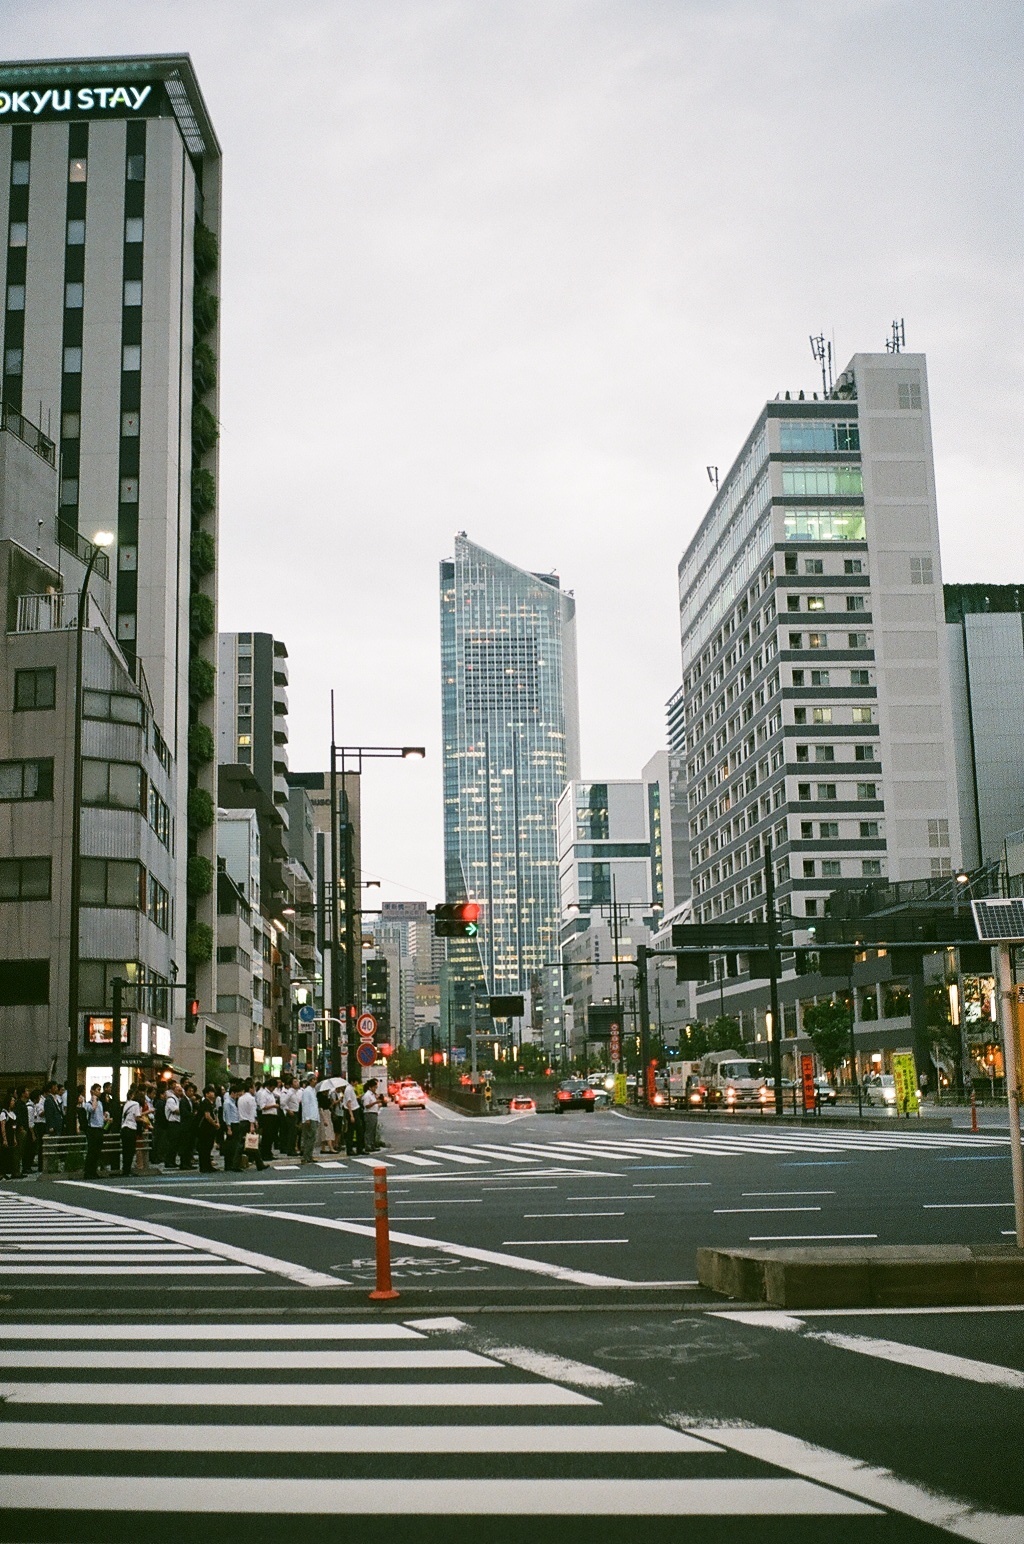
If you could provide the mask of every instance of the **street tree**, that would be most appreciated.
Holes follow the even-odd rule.
[[[849,1052],[850,1012],[844,1004],[831,1001],[822,1001],[804,1010],[803,1027],[827,1072],[832,1072],[840,1065]]]

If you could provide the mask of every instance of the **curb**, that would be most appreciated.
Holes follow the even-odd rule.
[[[671,1110],[632,1106],[618,1106],[617,1112],[629,1118],[664,1121],[680,1121],[700,1123],[723,1122],[762,1126],[770,1130],[782,1125],[815,1132],[872,1131],[892,1129],[902,1131],[950,1131],[954,1129],[953,1117],[929,1116],[906,1119],[881,1114],[873,1118],[787,1114],[776,1116],[773,1111],[720,1109],[714,1110]]]

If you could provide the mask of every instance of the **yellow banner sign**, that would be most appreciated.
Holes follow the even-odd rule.
[[[915,1059],[911,1052],[902,1052],[893,1054],[892,1067],[895,1085],[897,1114],[902,1115],[919,1113],[919,1100]]]

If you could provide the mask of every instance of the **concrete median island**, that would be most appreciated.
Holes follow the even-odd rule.
[[[981,1247],[955,1245],[923,1246],[847,1246],[790,1248],[698,1249],[697,1272],[700,1284],[729,1298],[784,1308],[959,1306],[1024,1303],[1024,1252],[1012,1245]]]

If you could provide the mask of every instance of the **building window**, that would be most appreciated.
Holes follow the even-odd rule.
[[[30,177],[30,161],[18,159],[12,161],[11,170],[11,186],[28,186]]]
[[[127,157],[126,166],[126,181],[143,181],[145,176],[145,156],[141,154],[132,154]]]
[[[168,891],[150,874],[147,883],[147,911],[150,919],[162,932],[168,932],[170,925],[170,900]]]
[[[82,369],[82,348],[77,346],[65,347],[63,355],[63,369],[65,374],[80,374]]]
[[[864,612],[866,609],[866,601],[864,596],[860,595],[848,595],[846,598],[846,608],[847,612]]]
[[[67,222],[67,233],[66,240],[68,246],[80,246],[85,244],[85,219],[72,219]]]
[[[62,415],[61,433],[64,439],[78,439],[80,435],[80,414],[75,412],[67,412]]]
[[[823,633],[813,632],[808,634],[808,648],[813,649],[828,649],[828,635]]]
[[[796,707],[794,710],[794,725],[799,726],[803,726],[807,724],[807,709],[803,707]]]
[[[827,688],[830,684],[830,674],[828,670],[811,670],[811,683],[812,687],[822,687]]]
[[[807,542],[842,541],[865,541],[865,517],[863,512],[828,510],[814,510],[792,509],[783,511],[783,524],[784,540]]]
[[[137,504],[139,499],[139,483],[137,478],[133,477],[121,478],[120,485],[120,502],[126,504]]]
[[[128,279],[124,282],[123,297],[124,307],[131,308],[142,306],[142,280]]]
[[[49,977],[50,963],[48,959],[34,960],[0,960],[0,1006],[43,1006],[49,1004]]]
[[[794,420],[780,424],[779,432],[780,450],[784,452],[804,453],[808,452],[859,451],[859,425],[855,422],[836,422],[820,419]]]
[[[141,767],[132,763],[91,759],[84,759],[82,773],[83,804],[140,811],[144,809],[145,775]]]
[[[820,725],[830,724],[832,721],[832,709],[829,707],[814,707],[812,710],[812,723]]]
[[[0,762],[0,802],[51,801],[53,796],[53,759]]]
[[[866,650],[868,647],[868,634],[859,632],[848,634],[848,647],[852,650]]]
[[[135,724],[144,726],[146,722],[146,710],[142,699],[131,694],[100,691],[88,689],[83,692],[83,717],[93,719]]]
[[[819,823],[819,831],[820,839],[825,840],[837,840],[839,836],[839,829],[838,822],[830,821]]]
[[[85,158],[72,158],[69,162],[69,172],[68,179],[70,183],[84,183],[87,179],[87,162]]]
[[[853,669],[850,673],[850,685],[856,687],[866,687],[870,685],[870,674],[868,670],[864,669]]]
[[[898,387],[898,404],[901,409],[920,409],[922,405],[921,394],[921,386],[917,383],[900,383]]]
[[[0,901],[49,900],[51,895],[51,858],[14,858],[0,860]]]
[[[787,598],[787,610],[791,612],[797,612],[800,608],[800,597],[797,595],[789,595]]]
[[[132,642],[136,639],[137,621],[136,615],[132,613],[118,613],[116,634],[119,642]]]
[[[811,795],[811,785],[808,783],[799,783],[797,787],[797,799],[801,802],[809,802]]]
[[[834,762],[835,758],[835,750],[833,746],[829,745],[815,745],[815,761],[820,763],[823,762]]]
[[[807,575],[822,575],[824,570],[823,560],[820,558],[811,558],[805,559],[804,566],[804,573]]]
[[[12,376],[21,376],[23,369],[23,351],[19,348],[7,348],[4,355],[4,366],[5,374]]]
[[[844,559],[844,574],[849,575],[861,575],[863,571],[863,560],[859,559]]]
[[[877,859],[862,859],[861,864],[862,877],[880,877],[882,872],[881,860]]]
[[[122,369],[126,372],[136,372],[141,370],[141,345],[127,344],[123,346],[122,357]]]
[[[855,761],[870,762],[876,760],[876,748],[872,743],[856,744],[853,752]]]
[[[145,898],[145,872],[139,862],[98,858],[81,858],[80,900],[83,906],[141,909]]]
[[[928,819],[928,838],[930,847],[939,848],[949,847],[949,823],[947,819]]]
[[[872,782],[865,782],[856,784],[857,790],[857,800],[875,800],[877,796],[877,785]]]
[[[65,308],[71,310],[83,309],[84,301],[84,284],[80,282],[68,282],[65,286]]]
[[[807,596],[807,607],[808,611],[825,611],[825,600],[823,596]]]
[[[169,807],[150,783],[149,790],[149,797],[148,820],[158,839],[166,847],[170,847],[170,833],[171,827]]]
[[[53,709],[55,705],[55,692],[56,670],[52,668],[45,668],[16,670],[14,678],[14,711],[23,711]]]
[[[791,678],[793,687],[804,687],[805,674],[802,669],[793,669]]]
[[[933,582],[933,570],[931,554],[911,555],[910,560],[910,570],[911,584],[917,586],[930,586]]]
[[[139,217],[130,217],[125,220],[125,244],[141,243],[143,239],[143,219]]]
[[[810,898],[805,901],[805,915],[809,917],[816,917],[818,914],[818,900]]]
[[[952,874],[951,861],[949,858],[931,858],[930,863],[931,878],[947,877]]]
[[[79,495],[79,483],[77,478],[66,478],[61,481],[60,488],[60,505],[67,507],[74,506],[78,503]]]
[[[817,786],[817,799],[820,801],[833,801],[837,799],[837,785],[833,783],[819,783]]]
[[[803,637],[801,633],[795,632],[790,632],[789,637],[789,648],[796,650],[800,650],[803,646]]]
[[[21,284],[12,284],[8,286],[6,303],[8,311],[25,311],[25,286]]]
[[[806,745],[797,745],[796,750],[796,761],[800,763],[809,761],[809,747]]]
[[[140,416],[138,411],[127,411],[122,414],[121,427],[121,435],[125,438],[135,438],[140,436]]]
[[[814,878],[816,873],[816,866],[814,860],[804,860],[802,865],[804,878]]]
[[[813,826],[811,822],[807,821],[803,821],[800,826],[801,840],[809,840],[813,839]]]
[[[822,860],[822,878],[837,878],[841,877],[841,860]]]
[[[27,222],[14,221],[9,225],[9,246],[13,248],[22,248],[27,246]]]
[[[872,724],[873,714],[871,707],[854,707],[852,711],[852,722],[855,724]]]
[[[870,840],[879,838],[879,823],[876,821],[862,821],[859,828],[860,832],[860,838],[863,840]]]

